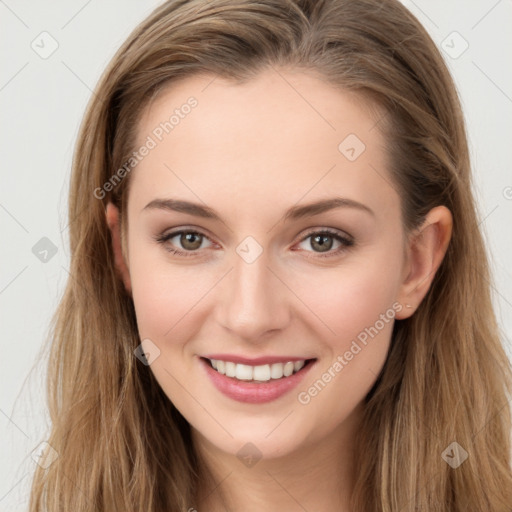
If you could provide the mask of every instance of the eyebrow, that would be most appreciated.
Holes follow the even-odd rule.
[[[335,197],[327,199],[321,200],[301,206],[294,206],[287,210],[284,216],[284,221],[293,220],[297,220],[305,217],[317,215],[330,210],[338,208],[353,208],[367,213],[375,217],[375,213],[367,206],[352,199],[339,197]],[[163,199],[157,198],[147,204],[142,211],[157,209],[179,212],[189,214],[195,216],[212,219],[224,222],[220,216],[211,208],[200,204],[187,201],[169,198]]]

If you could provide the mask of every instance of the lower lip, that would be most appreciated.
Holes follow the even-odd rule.
[[[201,357],[199,360],[215,387],[226,396],[236,401],[248,403],[266,403],[277,399],[293,389],[297,386],[309,371],[316,361],[311,361],[299,371],[290,376],[264,382],[244,381],[221,374],[211,367],[209,363]]]

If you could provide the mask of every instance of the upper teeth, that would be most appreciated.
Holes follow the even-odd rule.
[[[230,377],[234,377],[241,380],[247,380],[268,381],[271,379],[278,379],[284,376],[287,377],[300,370],[305,364],[305,360],[293,362],[268,364],[256,366],[241,364],[237,364],[233,362],[210,359],[212,366],[220,373]]]

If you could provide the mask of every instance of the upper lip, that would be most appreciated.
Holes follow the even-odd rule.
[[[300,361],[306,361],[311,358],[292,356],[263,356],[255,358],[251,358],[230,354],[209,354],[201,357],[217,360],[227,361],[239,364],[244,364],[254,366],[277,363],[282,363]]]

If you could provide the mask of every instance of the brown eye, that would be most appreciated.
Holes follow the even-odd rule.
[[[332,248],[333,244],[333,237],[330,235],[322,234],[318,234],[309,238],[311,239],[310,243],[311,247],[319,252],[324,252],[328,251]]]
[[[203,235],[193,232],[182,232],[179,239],[181,245],[185,250],[189,250],[193,251],[199,249],[202,243],[203,239]]]
[[[354,241],[349,235],[345,235],[344,233],[327,229],[312,231],[302,239],[301,244],[306,244],[302,248],[306,253],[310,253],[306,256],[311,258],[318,257],[325,257],[338,256],[354,245]]]
[[[183,256],[194,256],[199,254],[204,247],[202,247],[204,241],[212,242],[207,237],[201,233],[190,230],[181,230],[165,234],[162,234],[155,237],[156,241],[163,245],[166,250],[176,255]]]

